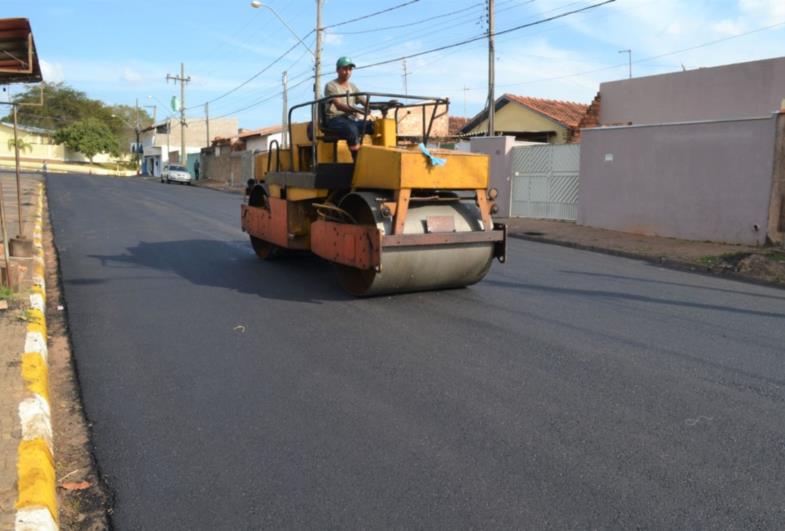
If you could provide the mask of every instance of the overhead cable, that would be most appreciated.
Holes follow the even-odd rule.
[[[364,69],[391,63],[398,62],[402,60],[420,56],[447,49],[471,43],[480,40],[487,39],[489,35],[487,32],[483,35],[462,41],[412,54],[367,65],[356,67],[356,69]],[[578,13],[590,10],[617,1],[615,0],[606,0],[604,1],[581,8],[542,19],[536,21],[500,31],[495,32],[491,35],[497,36],[537,25]]]
[[[322,27],[322,30],[324,30],[348,24],[369,18],[383,14],[418,2],[421,0],[409,0],[409,1],[393,6],[389,8],[352,19],[330,25]]]

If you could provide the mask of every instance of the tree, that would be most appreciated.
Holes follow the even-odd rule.
[[[28,142],[21,138],[17,138],[16,143],[13,138],[10,138],[7,143],[9,151],[13,151],[15,146],[17,147],[20,152],[28,151],[32,151],[32,144]]]
[[[83,154],[93,163],[94,156],[99,153],[106,152],[118,156],[120,150],[117,140],[108,126],[97,118],[86,118],[56,132],[54,140],[58,143],[63,143],[68,147]]]
[[[89,98],[85,93],[69,87],[62,83],[45,83],[43,90],[43,106],[25,105],[18,107],[18,124],[53,130],[63,130],[76,123],[91,118],[103,122],[109,129],[123,152],[129,152],[131,143],[135,141],[135,131],[137,120],[135,107],[124,105],[109,106],[100,101]],[[40,100],[40,90],[37,85],[14,97],[14,102],[37,104]],[[139,128],[145,128],[153,121],[144,109],[139,109]],[[13,120],[10,112],[3,120],[7,122]]]

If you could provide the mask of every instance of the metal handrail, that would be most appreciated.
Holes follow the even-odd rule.
[[[423,144],[427,144],[439,105],[446,105],[449,109],[449,98],[430,97],[387,93],[365,92],[358,92],[333,96],[329,96],[295,105],[289,109],[288,118],[288,130],[289,138],[292,139],[292,115],[295,110],[303,107],[317,105],[342,97],[357,96],[363,96],[367,99],[364,107],[363,122],[367,119],[370,112],[370,96],[399,100],[418,100],[424,103],[400,104],[395,106],[395,118],[397,122],[398,111],[403,108],[411,108],[422,107],[423,117]],[[312,165],[315,171],[316,164],[317,128],[318,124],[312,124]],[[426,112],[425,107],[429,105],[434,106],[427,128],[425,126]],[[294,153],[295,147],[293,144],[290,148],[290,159],[292,171],[294,169]]]

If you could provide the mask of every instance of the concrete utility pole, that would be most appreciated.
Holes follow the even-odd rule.
[[[494,0],[488,0],[488,37],[489,51],[488,66],[489,70],[488,81],[488,123],[487,136],[495,136],[495,131],[494,117],[495,111],[495,98],[494,94],[495,84],[495,57],[494,34]]]
[[[631,56],[631,49],[627,49],[623,50],[619,50],[618,53],[624,53],[628,54],[628,78],[631,79],[632,77]]]
[[[134,158],[136,162],[137,168],[137,172],[140,173],[140,159],[141,159],[139,151],[140,147],[140,130],[139,111],[139,107],[138,98],[136,98],[135,103],[135,138],[136,140],[134,148]]]
[[[185,77],[184,63],[181,63],[181,69],[180,76],[174,76],[167,74],[166,78],[167,82],[172,79],[175,83],[179,82],[181,90],[180,101],[181,142],[180,164],[184,166],[187,164],[187,157],[185,151],[186,142],[185,141],[185,129],[186,125],[185,114],[185,84],[191,81],[191,76]]]
[[[402,63],[403,73],[404,94],[408,96],[408,79],[409,73],[407,69],[406,59],[403,59]]]
[[[321,16],[322,14],[322,4],[323,0],[316,0],[316,41],[314,57],[314,71],[315,75],[314,86],[314,99],[317,100],[321,98],[321,58],[322,36]],[[312,151],[312,167],[315,171],[317,161],[316,138],[319,127],[318,105],[312,105],[312,128],[313,132]]]
[[[285,70],[282,75],[283,95],[282,122],[281,136],[282,140],[281,145],[282,149],[286,149],[288,145],[287,139],[288,137],[288,74]]]
[[[209,125],[209,102],[205,102],[205,111],[206,133],[206,147],[210,147],[211,145]]]

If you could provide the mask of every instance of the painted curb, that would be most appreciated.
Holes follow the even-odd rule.
[[[37,205],[33,235],[34,256],[33,261],[33,285],[29,299],[30,305],[27,311],[28,322],[24,350],[21,354],[21,374],[28,395],[19,405],[19,414],[22,430],[22,439],[18,448],[18,495],[15,531],[55,530],[59,529],[50,403],[49,399],[47,333],[45,310],[46,293],[45,286],[45,266],[43,246],[43,184],[39,184]]]

